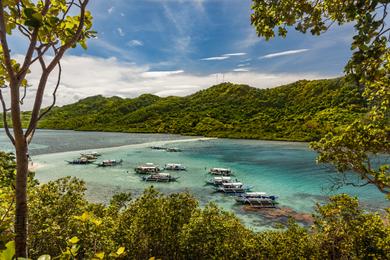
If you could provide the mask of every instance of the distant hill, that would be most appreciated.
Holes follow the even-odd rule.
[[[159,133],[174,133],[178,134],[212,136],[217,137],[307,141],[318,139],[321,135],[338,126],[350,122],[364,111],[364,102],[357,87],[343,78],[334,79],[309,81],[303,80],[291,84],[269,89],[259,89],[248,86],[229,83],[219,84],[185,97],[169,97],[163,98],[148,94],[132,99],[125,99],[117,97],[106,98],[101,96],[88,97],[72,104],[54,108],[39,124],[40,128],[84,130]]]

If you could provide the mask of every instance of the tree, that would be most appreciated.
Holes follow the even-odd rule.
[[[369,213],[362,210],[357,199],[344,194],[334,196],[330,197],[329,202],[325,205],[317,205],[315,217],[315,223],[313,227],[313,238],[321,250],[321,255],[320,259],[388,259],[390,255],[390,227],[384,223],[388,220],[389,215],[380,215],[377,213]]]
[[[0,99],[3,110],[3,124],[7,135],[15,147],[17,168],[16,173],[16,199],[15,236],[16,257],[27,257],[26,245],[27,231],[27,195],[28,151],[28,146],[32,139],[38,122],[54,105],[56,101],[56,92],[59,86],[61,75],[60,61],[66,51],[70,48],[74,48],[79,44],[86,49],[86,39],[94,36],[95,32],[91,31],[92,21],[92,16],[86,9],[89,0],[73,0],[69,1],[61,0],[41,0],[37,1],[27,0],[0,0],[0,87]],[[38,83],[33,106],[27,129],[22,129],[21,106],[26,95],[28,84],[26,77],[32,65],[38,61],[40,65],[42,72]],[[49,75],[58,66],[58,80],[53,92],[53,103],[46,110],[42,111],[41,107]],[[28,46],[22,62],[18,62],[9,47],[9,38],[15,35],[19,37],[25,37]],[[8,124],[7,112],[10,112],[13,130],[12,134]],[[9,103],[3,95],[4,90],[9,90]],[[70,14],[79,13],[76,15]]]
[[[388,46],[390,38],[390,28],[387,23],[389,0],[304,0],[300,1],[290,0],[253,0],[251,20],[252,25],[256,28],[258,35],[269,39],[274,37],[276,33],[280,36],[286,37],[289,27],[294,26],[297,31],[304,33],[308,31],[314,35],[319,35],[325,32],[335,23],[339,25],[353,22],[356,33],[353,37],[351,48],[354,52],[345,69],[348,78],[355,81],[358,85],[363,96],[368,102],[368,113],[363,117],[344,127],[334,130],[319,141],[310,145],[319,153],[318,162],[331,163],[342,173],[352,170],[359,175],[364,183],[348,182],[344,183],[358,186],[373,184],[382,192],[390,196],[390,166],[386,160],[390,152],[390,50]]]

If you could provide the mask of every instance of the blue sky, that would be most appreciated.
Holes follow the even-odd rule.
[[[184,0],[180,1],[170,0],[166,1],[148,0],[113,0],[109,1],[93,0],[89,6],[94,16],[94,28],[100,33],[97,40],[90,41],[87,53],[79,50],[72,53],[79,55],[90,55],[102,57],[116,57],[121,60],[142,65],[146,64],[153,70],[182,70],[196,74],[225,73],[236,69],[266,72],[312,72],[325,75],[338,75],[342,73],[343,67],[350,56],[349,45],[353,31],[350,27],[336,28],[320,37],[315,37],[291,31],[286,39],[276,38],[268,42],[257,37],[254,28],[250,25],[251,1],[247,0]],[[260,57],[273,53],[284,52],[292,50],[307,50],[303,52],[265,59]],[[206,58],[223,56],[230,53],[244,54],[217,60],[201,60]]]
[[[86,51],[79,48],[70,50],[62,60],[63,74],[58,103],[60,105],[73,102],[83,97],[99,94],[110,96],[135,97],[146,92],[162,96],[176,95],[184,96],[223,81],[247,84],[258,88],[273,87],[303,79],[314,79],[335,77],[343,75],[343,68],[350,56],[350,43],[354,32],[352,25],[335,27],[320,37],[302,34],[291,30],[286,39],[278,38],[268,41],[257,37],[255,30],[250,24],[251,0],[95,0],[91,0],[89,6],[94,18],[94,30],[98,31],[98,38],[90,40]],[[35,68],[29,77],[32,86],[30,90],[32,98],[39,74],[39,68]],[[16,39],[10,44],[23,57],[23,41]],[[47,93],[45,104],[51,103],[50,89]],[[55,85],[55,71],[48,88]]]

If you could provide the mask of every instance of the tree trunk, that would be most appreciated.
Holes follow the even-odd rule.
[[[16,146],[15,144],[16,152],[17,169],[16,178],[16,197],[15,230],[16,235],[15,238],[15,251],[16,257],[27,257],[27,215],[28,211],[27,202],[27,186],[28,164],[28,147],[26,141],[23,136],[19,141],[16,137]]]

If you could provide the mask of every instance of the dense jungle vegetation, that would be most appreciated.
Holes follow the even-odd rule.
[[[48,255],[56,256],[60,259],[147,259],[151,257],[158,259],[351,259],[390,259],[390,226],[385,224],[389,217],[366,212],[360,208],[357,199],[342,195],[331,197],[327,205],[318,205],[314,215],[315,221],[311,229],[306,229],[290,221],[287,228],[260,232],[256,232],[246,227],[232,214],[224,211],[211,203],[202,209],[195,198],[187,193],[164,195],[152,188],[147,189],[140,197],[133,197],[128,193],[116,194],[108,205],[90,203],[85,197],[86,186],[84,182],[75,178],[63,178],[39,186],[31,173],[29,183],[29,234],[28,239],[29,257],[35,259],[45,254],[46,259],[50,259]],[[13,155],[0,152],[0,259],[11,259],[13,252],[12,241],[13,233],[15,164]]]
[[[357,86],[344,78],[308,81],[304,80],[280,87],[268,89],[258,89],[243,85],[228,83],[219,84],[185,97],[176,97],[172,96],[163,98],[148,94],[132,99],[125,99],[117,97],[106,98],[101,96],[95,96],[83,99],[76,103],[60,107],[55,107],[39,124],[40,128],[109,131],[133,132],[168,133],[219,137],[305,141],[316,140],[339,126],[350,123],[365,111],[365,103]]]

